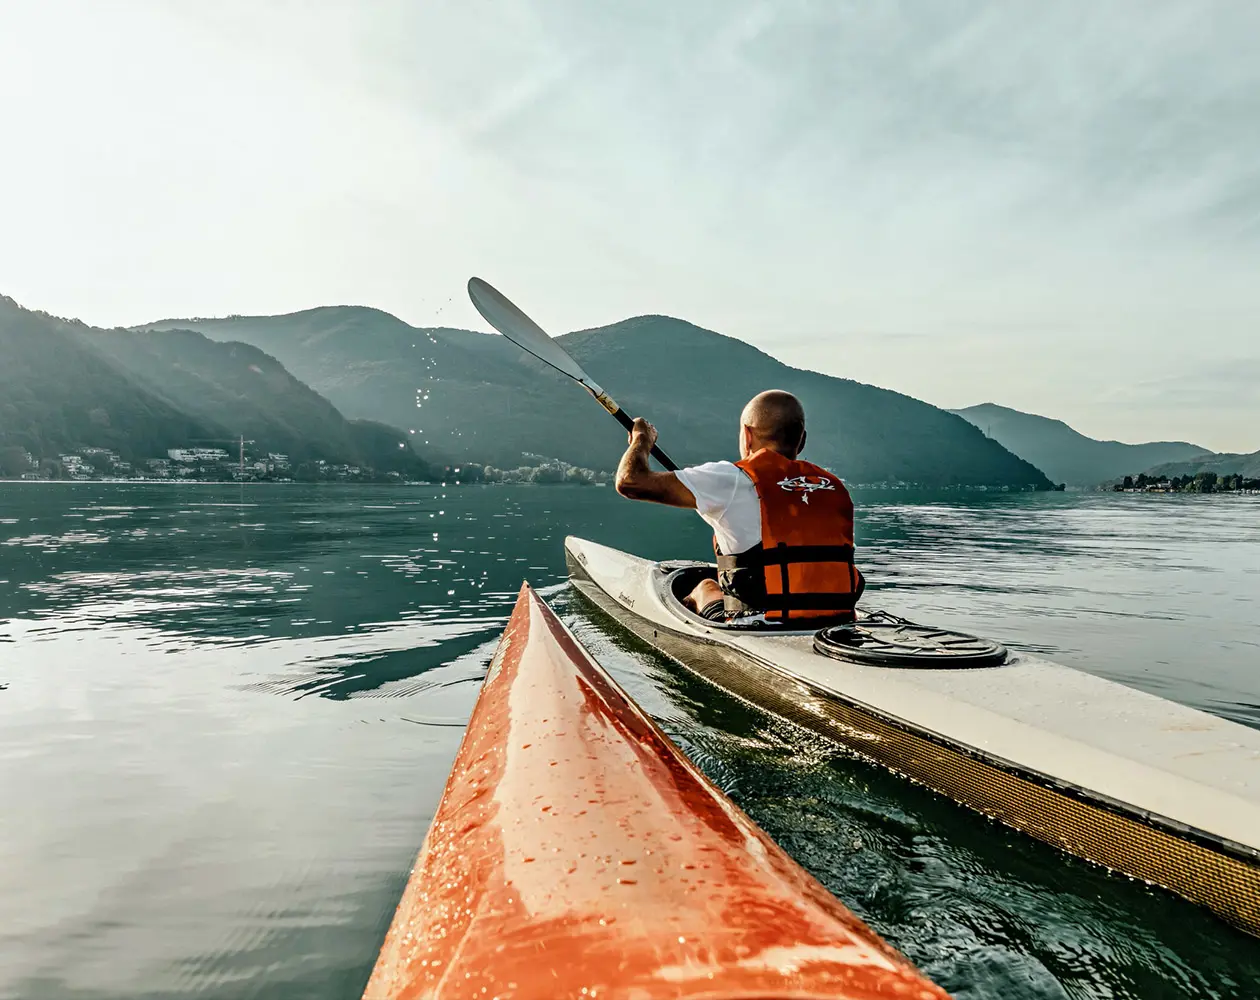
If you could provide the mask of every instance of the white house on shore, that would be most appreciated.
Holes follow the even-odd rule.
[[[168,449],[167,454],[172,461],[184,463],[205,462],[219,462],[228,460],[228,452],[223,449],[215,448],[187,448],[185,449]]]

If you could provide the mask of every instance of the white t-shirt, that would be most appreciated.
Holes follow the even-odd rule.
[[[736,554],[744,552],[762,542],[760,502],[751,478],[730,461],[716,461],[676,471],[677,478],[695,495],[698,513],[713,528],[721,551],[726,554]]]

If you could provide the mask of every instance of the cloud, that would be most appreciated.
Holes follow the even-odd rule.
[[[22,156],[0,160],[0,188],[11,195],[0,269],[21,299],[108,325],[172,314],[280,311],[332,301],[365,301],[423,323],[475,272],[489,276],[557,329],[588,327],[636,313],[671,313],[745,339],[795,364],[876,382],[951,406],[991,399],[1060,417],[1099,437],[1200,437],[1205,445],[1246,451],[1257,414],[1246,385],[1212,409],[1213,374],[1259,358],[1254,321],[1260,309],[1260,59],[1260,5],[1225,2],[1012,4],[963,0],[897,5],[816,0],[589,3],[584,0],[445,0],[305,5],[247,0],[185,5],[14,0],[0,42],[0,94],[18,95],[0,108]],[[476,326],[478,316],[463,302],[439,319]]]

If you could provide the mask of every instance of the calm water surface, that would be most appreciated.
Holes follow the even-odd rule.
[[[1172,897],[1058,854],[719,694],[585,614],[564,583],[562,536],[572,532],[655,557],[703,556],[708,541],[693,515],[625,502],[599,488],[184,486],[0,483],[0,996],[37,1000],[149,998],[355,998],[360,993],[436,803],[487,662],[523,577],[542,590],[587,644],[703,768],[814,874],[958,998],[1252,998],[1260,996],[1260,944]],[[1241,722],[1260,727],[1260,502],[1257,498],[1039,495],[953,498],[859,493],[861,558],[873,584],[868,603],[984,635]]]

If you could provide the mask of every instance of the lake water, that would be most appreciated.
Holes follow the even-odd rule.
[[[708,538],[695,515],[624,501],[604,487],[346,487],[0,483],[0,996],[37,1000],[120,1000],[124,998],[356,998],[363,986],[435,806],[493,647],[523,578],[537,586],[603,662],[699,764],[810,871],[960,1000],[1254,998],[1260,994],[1260,944],[1178,899],[1062,855],[725,697],[649,651],[605,634],[566,587],[561,539],[571,532],[654,557],[704,556]],[[1260,498],[1049,494],[960,497],[858,492],[860,559],[872,583],[867,603],[972,632],[1258,727],[1260,723]]]

